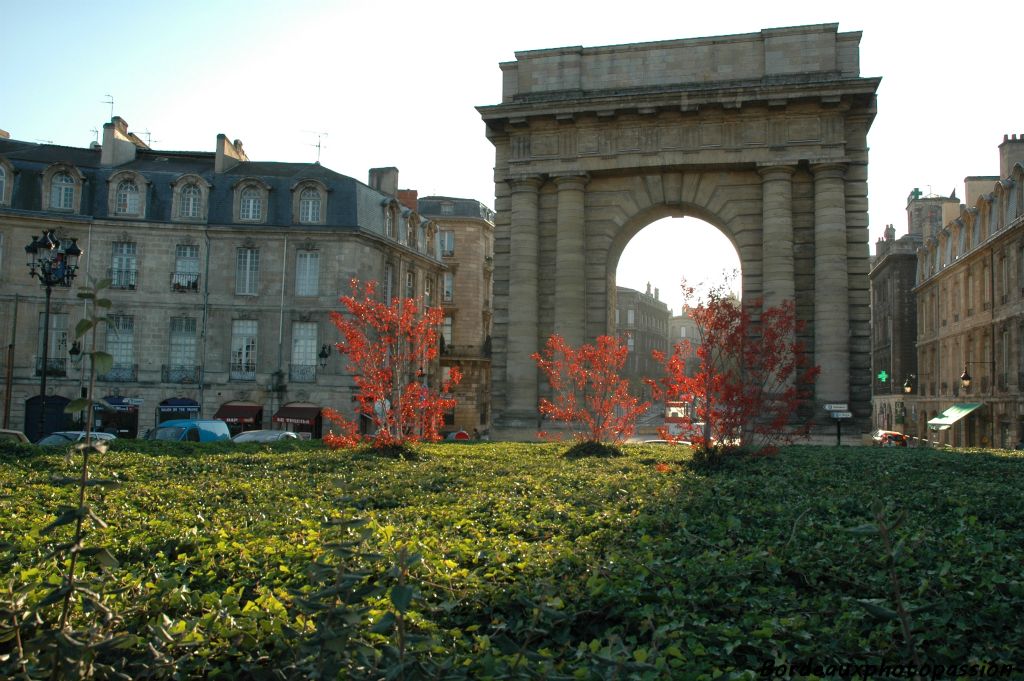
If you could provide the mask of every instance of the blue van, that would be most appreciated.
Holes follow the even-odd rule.
[[[206,442],[226,440],[232,439],[227,424],[222,420],[174,419],[162,422],[146,434],[145,440]]]

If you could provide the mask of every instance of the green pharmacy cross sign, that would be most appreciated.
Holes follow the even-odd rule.
[[[885,370],[883,370],[878,373],[877,377],[882,383],[886,382],[889,376]]]

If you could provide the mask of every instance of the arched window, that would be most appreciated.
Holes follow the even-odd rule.
[[[52,177],[51,182],[50,208],[57,210],[72,210],[74,207],[75,181],[73,177],[67,172],[59,172]]]
[[[140,204],[139,190],[134,180],[127,179],[120,182],[117,187],[116,194],[115,213],[122,215],[138,215]]]
[[[385,235],[390,238],[395,239],[395,218],[394,211],[391,205],[387,205],[384,209],[385,215]]]
[[[240,208],[240,219],[248,221],[258,221],[262,219],[262,198],[261,193],[256,187],[247,187],[241,191]]]
[[[320,223],[321,219],[321,204],[322,202],[320,193],[316,188],[308,187],[301,191],[299,201],[299,223],[310,224]]]
[[[189,184],[182,188],[181,192],[179,208],[179,216],[185,218],[198,218],[200,214],[202,197],[202,192],[199,186],[195,184]]]

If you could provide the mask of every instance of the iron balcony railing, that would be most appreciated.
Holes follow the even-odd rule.
[[[200,369],[199,365],[162,365],[161,380],[166,383],[185,384],[191,384],[198,383],[199,379]]]
[[[135,382],[137,378],[138,365],[115,365],[107,372],[99,377],[99,380],[109,382]]]
[[[137,277],[138,271],[135,269],[112,269],[108,269],[108,277],[111,282],[111,288],[120,289],[135,290],[137,286]]]
[[[311,383],[316,381],[316,365],[298,364],[289,364],[289,381],[296,382]]]
[[[230,380],[241,381],[256,381],[256,366],[254,362],[245,362],[241,363],[230,363],[229,376]]]
[[[51,376],[62,377],[67,375],[67,362],[66,358],[58,358],[48,357],[46,361],[46,375]],[[41,357],[36,357],[35,376],[42,376],[43,366],[43,361]]]
[[[199,273],[191,272],[175,272],[171,274],[171,290],[177,292],[197,292],[199,287]]]

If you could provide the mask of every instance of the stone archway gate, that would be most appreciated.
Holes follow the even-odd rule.
[[[767,305],[794,298],[816,364],[822,368],[815,394],[820,425],[831,422],[821,405],[848,402],[859,425],[866,425],[870,407],[870,359],[868,275],[867,133],[875,114],[878,79],[859,75],[859,32],[840,33],[836,24],[762,30],[758,33],[590,48],[574,47],[516,52],[516,61],[503,63],[503,102],[478,108],[495,149],[496,209],[492,381],[495,430],[509,432],[537,427],[538,373],[530,356],[555,331],[575,345],[612,330],[615,270],[622,248],[639,229],[661,217],[691,215],[712,223],[731,239],[740,257],[744,298],[763,298]]]

